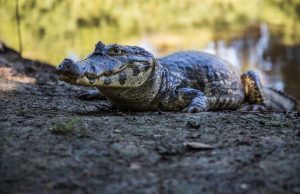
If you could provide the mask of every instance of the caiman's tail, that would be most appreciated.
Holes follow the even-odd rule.
[[[264,103],[267,108],[273,110],[271,111],[286,112],[296,111],[297,109],[297,101],[292,97],[280,91],[268,87],[264,87],[263,89]]]

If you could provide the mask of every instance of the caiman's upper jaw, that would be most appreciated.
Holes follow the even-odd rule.
[[[80,85],[91,86],[95,86],[95,83],[100,80],[104,80],[106,78],[118,73],[120,71],[116,72],[110,71],[111,72],[106,71],[102,72],[96,71],[96,68],[92,68],[88,67],[84,64],[76,63],[70,60],[66,59],[58,66],[57,71],[60,81],[64,81],[68,83]]]

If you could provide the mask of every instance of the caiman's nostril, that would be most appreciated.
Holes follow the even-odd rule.
[[[67,58],[63,60],[66,62],[73,62],[73,60]]]

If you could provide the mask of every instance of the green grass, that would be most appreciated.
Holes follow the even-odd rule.
[[[53,127],[52,129],[51,127],[51,132],[54,134],[65,135],[70,133],[71,132],[79,132],[81,133],[86,131],[86,129],[79,127],[80,122],[80,118],[76,117],[74,118],[64,122],[61,121],[54,124]]]

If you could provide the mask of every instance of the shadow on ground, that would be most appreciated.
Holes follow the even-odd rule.
[[[177,193],[300,193],[300,140],[300,124],[299,113],[280,114],[276,113],[210,112],[195,114],[150,112],[140,113],[121,113],[110,109],[107,101],[82,101],[74,97],[75,92],[82,89],[58,81],[53,67],[39,62],[18,58],[17,53],[2,46],[0,57],[0,141],[1,156],[0,163],[0,193],[132,193],[158,193],[162,194]]]

